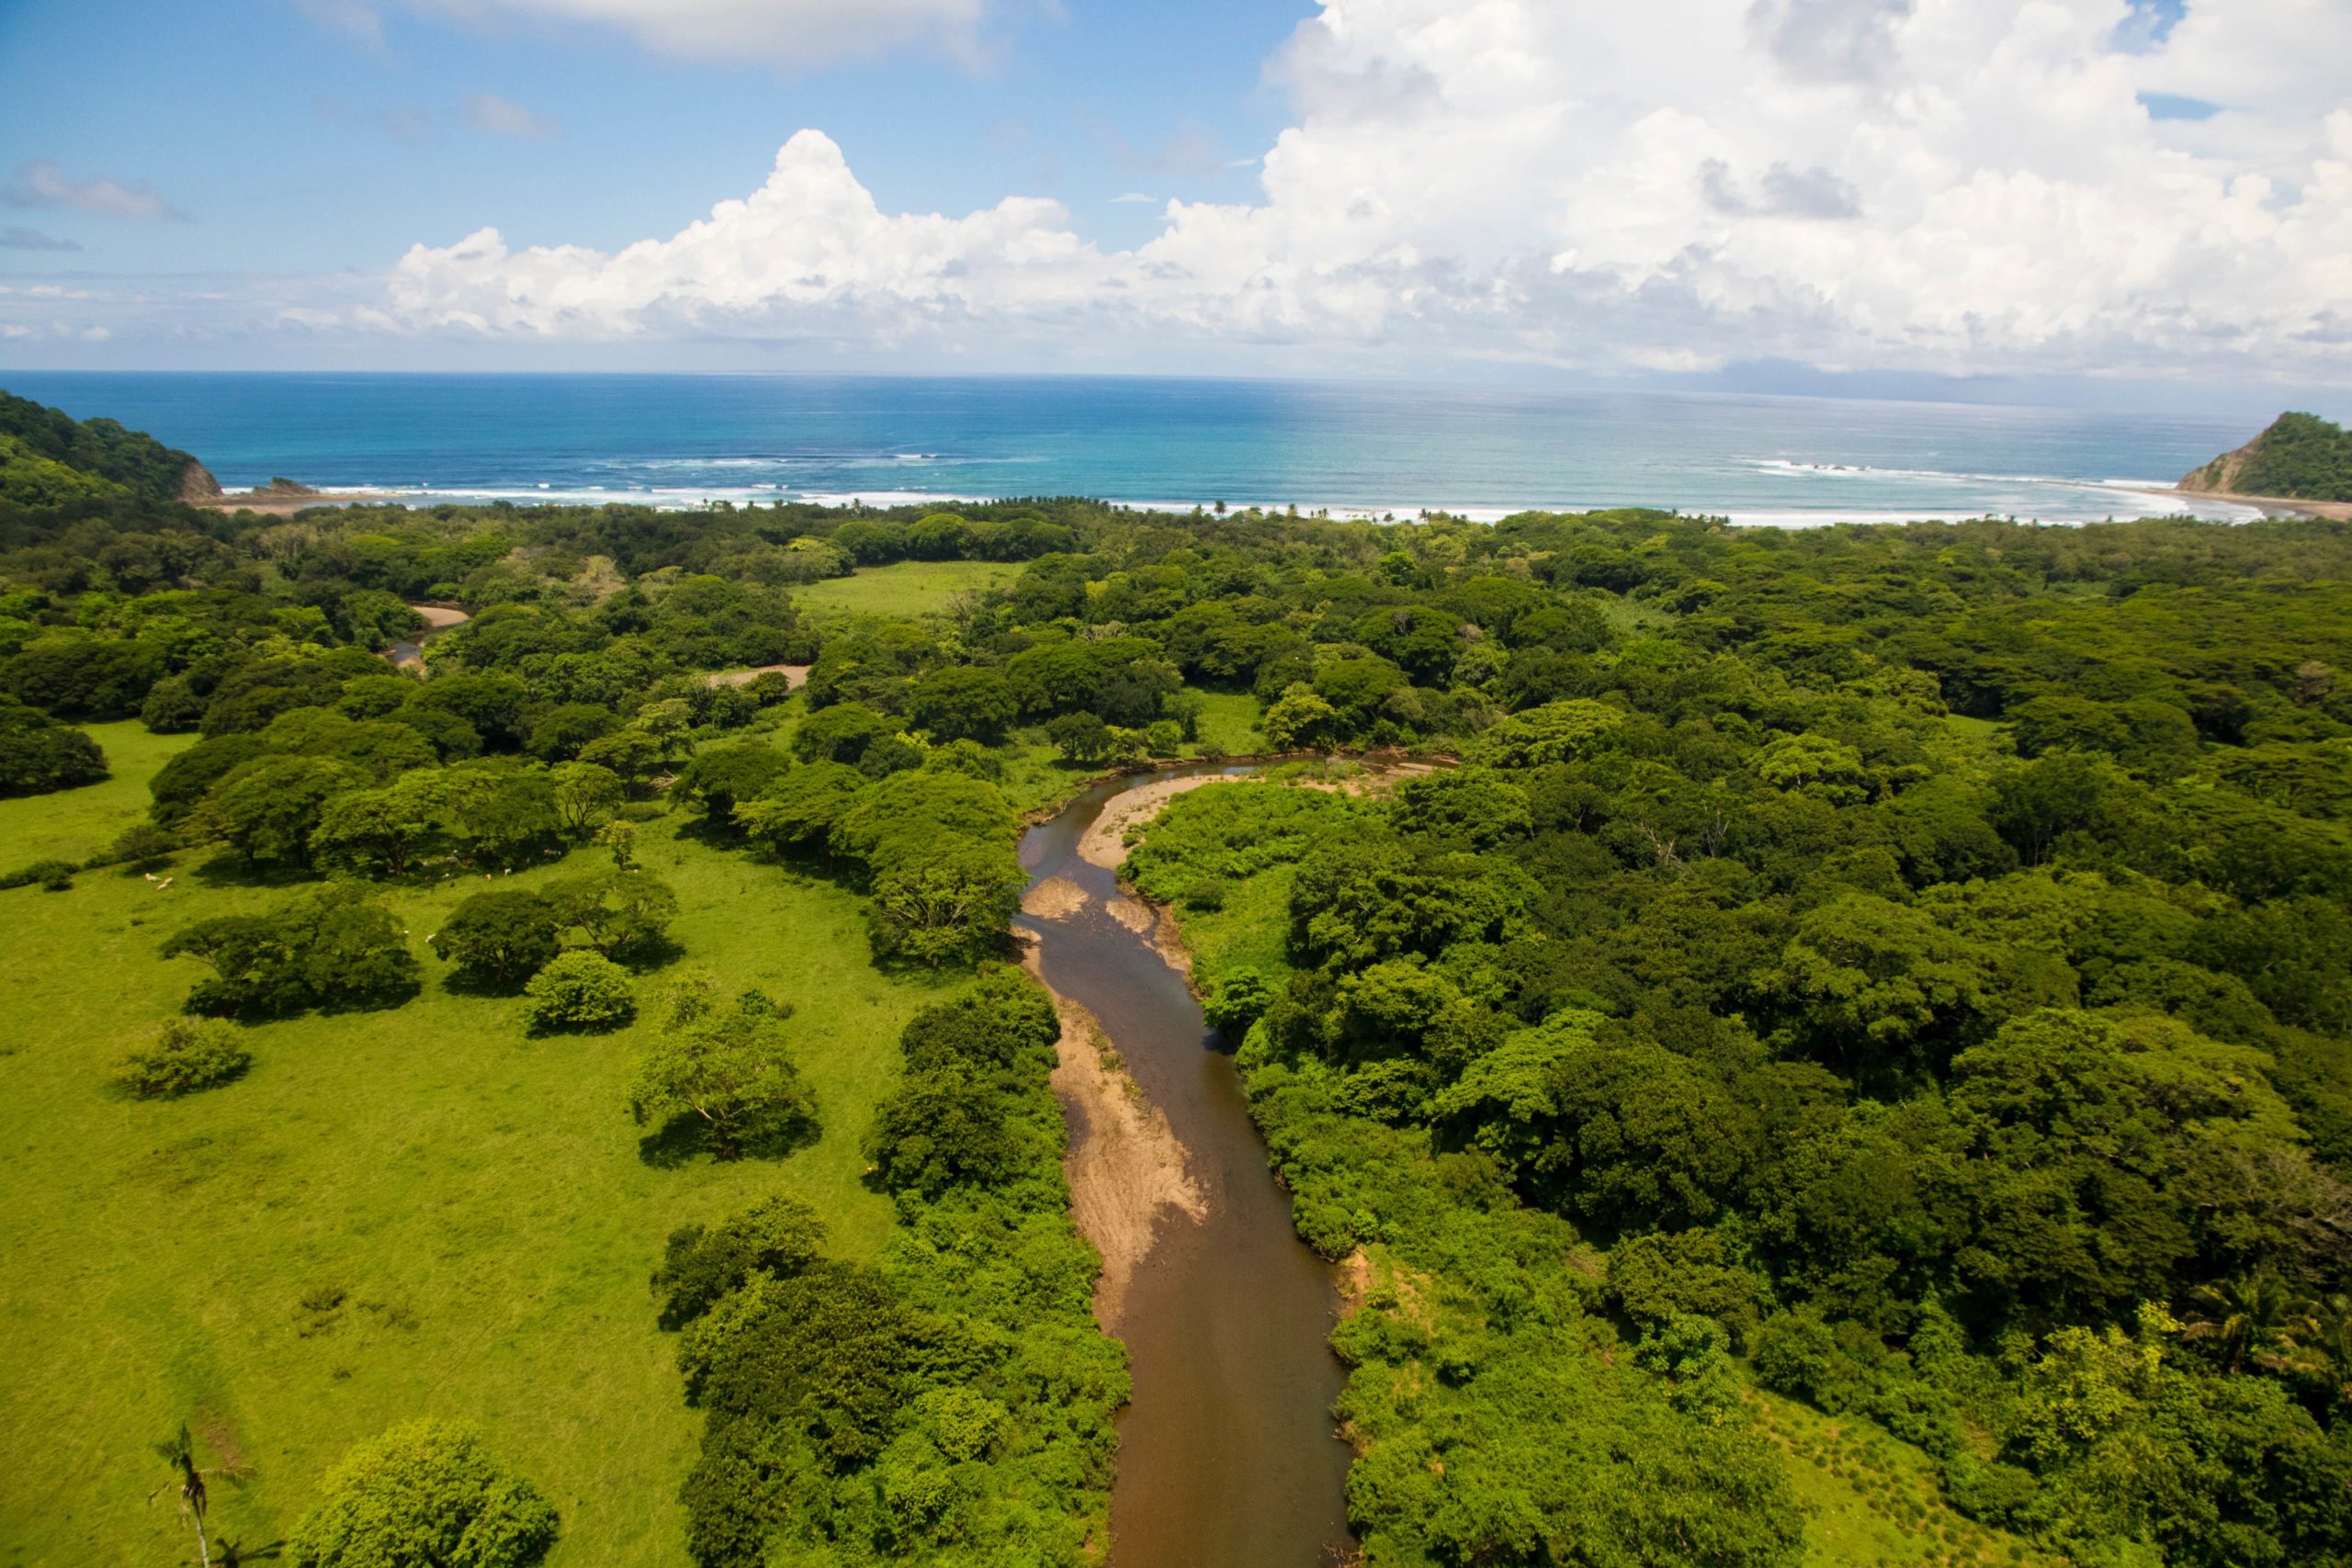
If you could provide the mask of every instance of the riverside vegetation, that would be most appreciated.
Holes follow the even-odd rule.
[[[267,519],[177,503],[180,455],[10,400],[0,412],[0,719],[13,739],[0,823],[28,852],[0,898],[16,956],[6,1161],[13,1429],[0,1516],[24,1562],[182,1554],[159,1484],[206,1543],[309,1563],[1020,1563],[1099,1561],[1125,1360],[1088,1314],[1095,1258],[1066,1218],[1050,1003],[1008,960],[1018,817],[1130,757],[1398,747],[1459,760],[1377,797],[1257,785],[1193,791],[1142,834],[1129,874],[1180,913],[1306,1241],[1347,1269],[1349,1506],[1367,1562],[1400,1565],[2053,1562],[2124,1565],[2352,1562],[2352,537],[2340,524],[1923,525],[1779,533],[1647,511],[1381,525],[1258,513],[1140,514],[1070,499],[930,509],[348,508]],[[426,601],[466,608],[413,672],[385,662]]]

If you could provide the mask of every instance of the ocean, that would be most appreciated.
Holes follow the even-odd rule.
[[[1774,525],[1995,515],[2063,523],[2165,514],[2182,504],[2131,487],[2161,486],[2256,433],[2246,422],[2038,408],[1733,395],[1587,393],[1367,384],[1156,378],[0,372],[0,388],[86,416],[107,415],[197,455],[232,490],[283,475],[322,488],[383,490],[417,504],[491,499],[692,505],[788,499],[878,503],[1077,493],[1137,505],[1250,504],[1406,519],[1430,509],[1488,520],[1515,511],[1649,504]],[[2202,501],[2199,515],[2245,521],[2253,508]]]

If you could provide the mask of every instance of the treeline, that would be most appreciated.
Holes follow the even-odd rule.
[[[1080,1563],[1101,1550],[1115,1438],[1111,1420],[1129,1388],[1123,1353],[1095,1329],[1089,1306],[1097,1258],[1071,1229],[1060,1170],[1061,1113],[1046,1082],[1060,1026],[1044,991],[1015,970],[995,970],[961,998],[921,1010],[904,1031],[904,1083],[878,1111],[868,1148],[879,1184],[897,1198],[900,1224],[877,1266],[828,1258],[821,1222],[797,1200],[776,1196],[717,1225],[679,1230],[655,1279],[662,1327],[677,1331],[688,1401],[706,1412],[700,1457],[684,1486],[689,1552],[703,1568],[754,1568],[772,1562]]]

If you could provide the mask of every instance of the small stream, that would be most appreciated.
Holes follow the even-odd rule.
[[[1127,790],[1171,776],[1246,770],[1203,764],[1104,782],[1023,837],[1020,857],[1035,881],[1065,876],[1091,896],[1083,910],[1065,919],[1018,919],[1039,940],[1038,968],[1051,987],[1092,1012],[1145,1096],[1163,1112],[1207,1204],[1204,1221],[1164,1209],[1148,1254],[1136,1270],[1114,1331],[1128,1347],[1134,1397],[1119,1419],[1120,1452],[1111,1515],[1113,1568],[1325,1568],[1351,1545],[1342,1495],[1350,1456],[1329,1414],[1345,1376],[1327,1343],[1340,1303],[1333,1271],[1295,1236],[1286,1196],[1272,1178],[1236,1069],[1182,979],[1148,942],[1104,912],[1117,890],[1114,873],[1082,860],[1077,846],[1107,803]],[[1072,1143],[1085,1139],[1083,1108],[1071,1108]]]

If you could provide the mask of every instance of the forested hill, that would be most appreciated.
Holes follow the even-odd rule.
[[[2352,502],[2352,433],[2313,414],[2287,412],[2248,445],[2214,459],[2183,478],[2178,488],[2193,492],[2333,502]]]
[[[650,982],[667,878],[817,890],[865,922],[776,926],[778,944],[919,981],[940,1003],[856,1043],[872,1073],[814,1112],[891,1211],[883,1235],[814,1238],[796,1213],[678,1197],[662,1311],[702,1437],[680,1500],[627,1499],[702,1568],[1093,1562],[1125,1374],[1084,1315],[1092,1262],[1064,1217],[1048,1010],[997,961],[1022,888],[1016,823],[1119,761],[1392,746],[1459,760],[1379,797],[1252,784],[1186,795],[1135,851],[1136,886],[1182,910],[1212,1017],[1232,1035],[1300,1234],[1363,1288],[1341,1330],[1351,1516],[1368,1568],[1791,1568],[1888,1562],[2217,1568],[2352,1565],[2352,525],[2316,520],[2042,527],[1992,521],[1776,531],[1645,510],[1381,525],[1278,513],[1136,513],[1070,497],[933,508],[348,507],[266,519],[110,495],[0,507],[0,704],[6,793],[55,792],[100,773],[95,720],[152,810],[96,860],[6,868],[18,931],[47,930],[157,869],[198,922],[69,927],[146,983],[209,965],[187,1004],[242,1021],[208,1044],[207,1095],[250,1094],[227,1050],[285,1062],[291,1014],[411,1009],[425,975],[595,1017]],[[790,1063],[829,1038],[763,995],[709,988],[649,1024],[629,1115],[714,1144],[679,1156],[784,1173],[810,1118]],[[24,1250],[76,1316],[40,1326],[71,1348],[124,1330],[63,1247]],[[407,668],[379,655],[422,629],[418,601],[469,612]],[[287,1416],[280,1380],[244,1366],[234,1393],[258,1421]],[[123,1108],[73,1080],[53,1114],[119,1127]],[[503,1445],[532,1442],[526,1398],[476,1411]],[[745,1132],[689,1101],[750,1083]],[[481,1180],[503,1227],[558,1213]],[[632,1300],[659,1247],[642,1227],[622,1247]],[[388,1403],[400,1339],[350,1389]],[[19,1490],[104,1514],[64,1476]],[[435,1376],[433,1412],[465,1415],[466,1380]],[[10,1066],[58,1060],[38,1035]]]
[[[124,495],[150,503],[218,494],[218,487],[197,458],[105,417],[78,422],[61,411],[0,390],[0,498],[16,506],[36,508]]]

